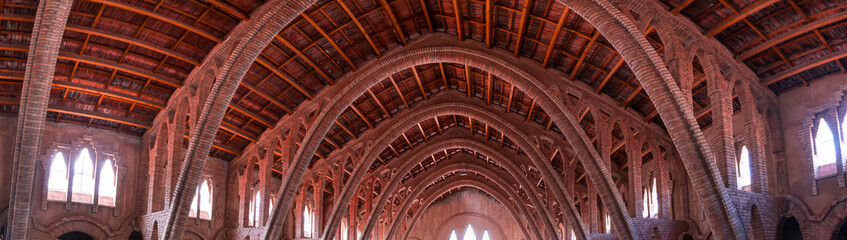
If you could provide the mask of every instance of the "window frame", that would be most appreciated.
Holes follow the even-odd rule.
[[[42,210],[47,210],[50,203],[55,203],[64,204],[66,210],[70,210],[76,206],[90,207],[92,212],[97,212],[101,209],[113,209],[112,215],[117,217],[119,213],[115,209],[121,206],[123,202],[121,191],[123,181],[126,177],[125,171],[126,167],[120,157],[116,152],[102,146],[91,136],[84,135],[70,142],[53,142],[50,146],[46,148],[45,154],[40,156],[39,163],[41,163],[41,173],[35,173],[42,176],[41,203]],[[92,164],[94,181],[93,182],[94,188],[91,203],[72,201],[73,187],[74,164],[80,153],[84,148],[88,149]],[[67,180],[68,184],[65,200],[49,200],[47,197],[49,185],[48,184],[53,156],[60,151],[64,156],[68,174]],[[107,159],[111,160],[116,183],[115,187],[114,206],[104,205],[99,203],[100,168],[104,165]]]

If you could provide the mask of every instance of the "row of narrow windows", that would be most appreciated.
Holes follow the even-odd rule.
[[[462,236],[462,240],[491,240],[489,233],[487,229],[483,231],[482,237],[479,239],[477,238],[471,225],[468,225],[468,226]],[[459,239],[457,233],[455,229],[452,229],[448,240],[457,240]]]
[[[107,159],[98,166],[96,166],[87,148],[83,148],[79,153],[77,158],[72,163],[72,169],[67,168],[69,164],[62,152],[56,152],[52,160],[48,174],[47,193],[47,199],[51,201],[67,201],[69,195],[72,202],[92,204],[97,197],[97,204],[104,206],[115,207],[115,202],[117,189],[117,182],[116,167],[111,159]],[[95,168],[100,170],[95,174]]]

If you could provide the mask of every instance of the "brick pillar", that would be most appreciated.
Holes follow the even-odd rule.
[[[662,153],[657,144],[653,143],[651,147],[656,165],[656,171],[654,171],[656,174],[658,199],[659,211],[659,218],[664,219],[672,219],[670,208],[671,205],[670,202],[671,201],[670,196],[669,178],[666,159],[665,156],[666,153]]]
[[[38,6],[29,48],[17,122],[14,159],[12,173],[6,236],[10,239],[27,239],[30,219],[36,163],[40,156],[40,149],[51,88],[57,60],[58,53],[65,27],[72,4],[72,0],[41,0]]]
[[[707,80],[707,89],[710,100],[712,110],[711,115],[713,120],[709,134],[706,134],[707,140],[714,154],[718,169],[724,181],[723,186],[728,188],[735,189],[737,188],[736,154],[734,142],[733,121],[732,92],[727,83],[716,66],[713,66],[712,59],[700,59],[704,67]]]
[[[742,104],[742,117],[744,121],[743,132],[744,136],[750,156],[752,184],[751,188],[753,192],[767,194],[769,191],[769,187],[767,175],[767,157],[765,145],[766,141],[762,116],[760,115],[754,98],[747,84],[739,83],[739,87],[736,91]],[[844,177],[842,173],[841,161],[837,161],[838,177],[839,186],[844,187]],[[840,134],[837,130],[840,125],[836,124],[832,128],[835,141],[838,143]],[[840,148],[841,144],[835,144],[836,156],[840,156],[841,152]],[[837,122],[834,117],[831,122]]]
[[[261,213],[259,217],[262,224],[266,223],[270,213],[268,211],[270,204],[272,174],[272,169],[274,157],[274,149],[271,147],[256,148],[260,155],[259,164],[259,172],[258,174],[259,184],[258,188],[261,194],[260,213]]]
[[[629,134],[627,134],[627,141],[626,148],[628,168],[628,174],[630,189],[632,212],[632,217],[641,218],[644,206],[642,200],[643,196],[642,187],[643,187],[642,180],[642,157],[641,150],[642,146],[641,141],[636,140]]]

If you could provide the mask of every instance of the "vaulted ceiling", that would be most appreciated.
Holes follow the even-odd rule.
[[[235,158],[249,144],[283,117],[347,73],[355,71],[368,62],[427,34],[446,33],[461,41],[471,41],[535,61],[538,65],[558,70],[570,78],[561,80],[582,84],[643,117],[643,121],[663,125],[655,109],[629,67],[604,38],[588,23],[555,0],[322,0],[293,21],[263,51],[244,78],[231,103],[215,140],[211,155],[227,160]],[[81,124],[140,136],[189,74],[228,33],[264,2],[257,0],[163,1],[77,0],[74,4],[64,35],[50,98],[48,120]],[[688,18],[702,29],[704,35],[715,38],[759,76],[762,84],[778,94],[813,83],[816,79],[844,71],[847,14],[845,1],[801,0],[718,1],[671,0],[663,2],[669,12]],[[352,104],[331,129],[314,158],[321,158],[402,110],[411,108],[435,94],[446,91],[457,91],[522,117],[551,131],[559,131],[547,115],[519,90],[490,73],[463,65],[443,63],[418,66],[395,74],[372,88]],[[0,112],[12,116],[17,114],[27,52],[37,5],[37,0],[0,0]],[[461,126],[497,140],[497,132],[469,118],[458,116],[432,119],[407,132],[379,157],[385,161],[450,126]],[[710,107],[705,80],[698,62],[694,62],[694,110],[702,128],[711,125]],[[663,43],[654,30],[644,33],[655,49],[662,55]],[[583,114],[580,118],[584,127],[590,128],[593,120]]]

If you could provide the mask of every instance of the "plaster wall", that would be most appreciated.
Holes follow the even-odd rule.
[[[804,120],[810,115],[810,110],[836,101],[833,97],[835,93],[847,84],[847,75],[837,74],[816,81],[808,87],[797,88],[787,92],[779,97],[784,135],[786,161],[789,185],[788,190],[789,194],[798,199],[807,207],[811,216],[817,216],[826,213],[831,207],[830,203],[838,200],[847,192],[847,188],[839,187],[838,179],[834,176],[817,180],[819,195],[812,195],[811,184],[814,177],[810,175],[808,171],[812,166],[812,162],[808,155],[808,151],[801,141],[802,136],[810,131]]]

